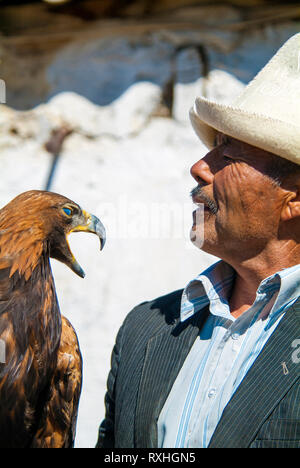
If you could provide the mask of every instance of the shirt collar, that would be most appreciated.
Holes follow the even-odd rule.
[[[223,261],[219,261],[208,268],[189,283],[183,292],[181,306],[181,320],[183,321],[189,318],[209,304],[210,308],[210,312],[215,315],[223,316],[229,318],[230,313],[227,300],[230,290],[232,286],[235,274],[233,268]]]
[[[258,290],[262,287],[264,282],[267,282],[267,288],[273,288],[277,283],[277,290],[279,290],[277,297],[273,306],[270,312],[270,316],[281,311],[288,305],[294,302],[299,298],[300,294],[300,266],[299,264],[292,267],[279,271],[274,275],[269,277],[262,282]]]
[[[186,320],[209,305],[210,313],[228,319],[233,319],[231,315],[227,299],[233,284],[235,273],[234,269],[225,262],[221,260],[211,266],[193,280],[189,282],[183,292],[181,306],[181,321]],[[267,315],[271,316],[284,310],[285,306],[297,300],[300,295],[300,266],[299,264],[292,267],[279,271],[263,280],[259,285],[256,296],[255,304],[261,301],[269,302],[275,294],[278,294],[270,310],[267,308]]]

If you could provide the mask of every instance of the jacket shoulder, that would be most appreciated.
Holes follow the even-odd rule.
[[[154,336],[164,331],[169,327],[174,325],[180,317],[181,297],[182,297],[183,289],[181,289],[147,302],[142,303],[135,307],[126,317],[121,329],[121,341],[124,345],[127,341],[128,345],[133,340],[135,340],[135,347],[137,347]]]
[[[155,324],[163,326],[173,325],[180,316],[181,301],[183,289],[181,289],[157,298],[153,300],[144,302],[135,307],[128,315],[125,320],[125,323],[132,324],[132,322],[141,321],[144,323],[144,327],[148,325],[152,327]]]

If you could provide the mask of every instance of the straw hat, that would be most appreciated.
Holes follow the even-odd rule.
[[[198,136],[210,150],[214,147],[216,130],[254,146],[273,153],[296,163],[300,165],[300,32],[288,40],[268,63],[248,85],[232,105],[225,105],[210,101],[202,97],[197,98],[194,106],[189,113],[193,127]]]

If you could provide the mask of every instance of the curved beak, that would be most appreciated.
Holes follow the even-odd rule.
[[[70,230],[69,234],[73,232],[86,232],[95,234],[99,237],[100,241],[100,250],[103,250],[106,240],[106,231],[104,226],[100,220],[95,216],[83,211],[83,215],[84,219],[81,224],[82,218],[79,225],[74,227]],[[83,270],[72,253],[69,246],[67,239],[66,239],[68,251],[63,261],[71,268],[74,273],[83,278],[86,276]]]
[[[103,250],[104,246],[106,242],[106,231],[104,226],[100,220],[95,216],[83,211],[83,214],[85,218],[86,222],[86,223],[78,225],[71,230],[71,232],[88,232],[96,234],[99,237],[100,241],[100,250]]]
[[[89,224],[87,227],[86,232],[90,232],[95,234],[99,237],[100,241],[100,250],[103,250],[104,246],[106,242],[106,231],[104,226],[100,220],[95,216],[94,215],[90,215],[91,219]]]

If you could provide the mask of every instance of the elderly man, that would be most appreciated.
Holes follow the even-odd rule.
[[[232,106],[223,106],[198,97],[190,118],[196,131],[211,151],[193,166],[191,172],[198,185],[192,192],[193,201],[199,206],[194,216],[191,238],[198,247],[222,259],[189,283],[185,289],[140,305],[128,315],[119,333],[113,354],[106,398],[106,417],[100,427],[97,447],[274,448],[300,448],[300,266],[300,33],[288,41],[249,85]],[[202,221],[200,210],[204,210],[204,227]]]

